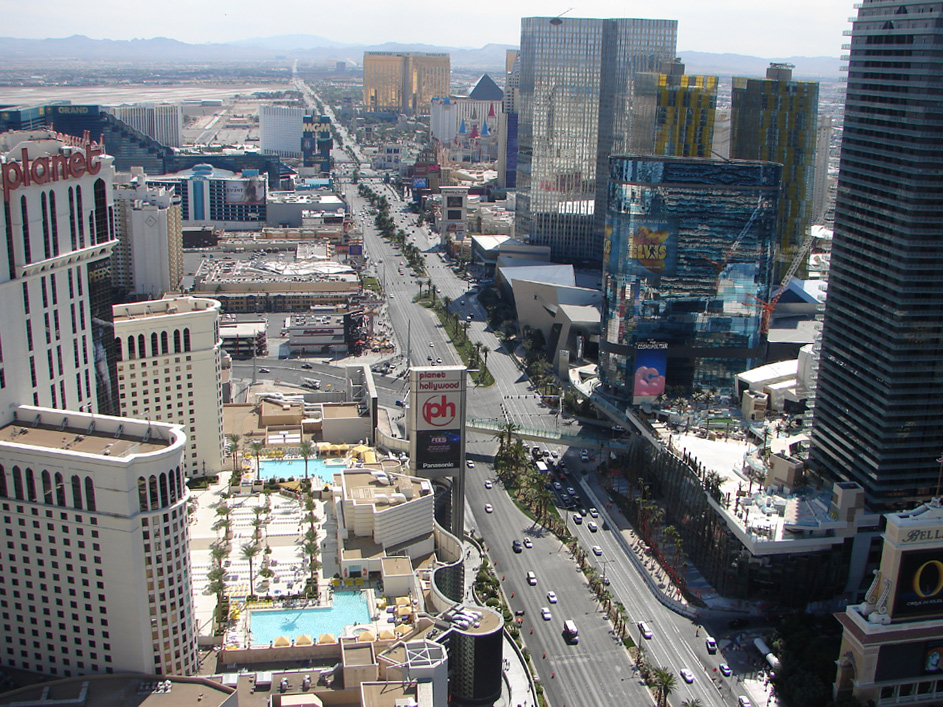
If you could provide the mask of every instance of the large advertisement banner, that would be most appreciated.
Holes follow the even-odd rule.
[[[452,470],[459,469],[461,464],[462,438],[460,429],[438,431],[426,430],[417,433],[417,453],[422,459],[422,469],[433,470]]]
[[[639,276],[658,276],[675,274],[678,255],[677,250],[678,230],[669,221],[657,219],[636,219],[631,220],[632,227],[627,246],[626,263],[629,272]]]
[[[412,368],[410,378],[411,391],[410,402],[411,438],[414,442],[412,457],[415,469],[420,476],[453,475],[462,471],[464,448],[465,390],[466,369],[462,366]]]
[[[265,178],[261,176],[257,176],[245,179],[239,179],[227,180],[225,188],[225,200],[227,204],[264,204],[266,197],[266,185]]]
[[[678,258],[678,228],[673,219],[637,218],[624,214],[608,215],[605,231],[603,269],[607,272],[626,276],[645,277],[671,276],[676,274]]]
[[[663,342],[642,342],[637,344],[635,360],[634,385],[633,404],[637,405],[646,402],[654,402],[657,397],[665,392],[667,363],[667,344]]]
[[[919,551],[904,552],[901,557],[894,606],[893,618],[943,618],[943,549],[938,548]]]

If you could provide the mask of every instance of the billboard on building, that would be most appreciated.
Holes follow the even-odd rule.
[[[412,181],[412,185],[414,189],[424,189],[428,187],[428,179],[425,177],[414,177]]]
[[[938,547],[933,549],[906,552],[901,555],[894,604],[893,619],[906,618],[943,618],[943,548]]]
[[[466,371],[464,366],[412,368],[410,372],[410,411],[409,415],[412,465],[418,475],[428,477],[454,475],[462,471],[464,452],[465,387]]]
[[[266,199],[266,184],[264,176],[255,176],[247,178],[227,180],[225,188],[225,202],[228,204],[264,204]]]
[[[646,402],[654,402],[657,397],[665,392],[666,382],[667,356],[667,342],[639,342],[636,347],[633,404],[637,405]]]
[[[628,235],[626,246],[626,264],[628,272],[639,276],[651,276],[674,275],[677,264],[677,248],[678,232],[676,224],[671,224],[668,220],[654,219],[631,219],[631,231]]]

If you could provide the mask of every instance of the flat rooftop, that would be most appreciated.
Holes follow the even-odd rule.
[[[138,675],[103,675],[72,678],[43,683],[0,694],[0,705],[47,705],[64,704],[87,705],[91,707],[174,707],[187,704],[199,704],[211,707],[226,704],[234,690],[207,679],[151,677]],[[156,692],[158,685],[168,680],[170,684],[170,691]]]
[[[4,442],[56,450],[122,458],[134,455],[154,452],[168,447],[173,440],[165,426],[152,428],[159,434],[168,435],[168,439],[162,439],[155,435],[145,441],[143,436],[123,434],[116,436],[114,426],[110,431],[106,429],[89,431],[88,427],[74,427],[67,424],[63,427],[56,425],[17,420],[0,429],[0,442]],[[75,416],[83,422],[87,422],[88,418]],[[142,424],[137,420],[136,427]]]
[[[371,665],[376,662],[373,649],[373,645],[370,643],[350,641],[343,641],[341,644],[342,655],[343,661],[345,666],[360,666]]]
[[[431,493],[431,487],[428,482],[417,478],[401,474],[391,473],[386,474],[387,481],[373,475],[376,470],[366,469],[347,469],[342,473],[345,498],[358,503],[389,503],[390,494],[403,493],[407,487],[412,491],[412,499]]]

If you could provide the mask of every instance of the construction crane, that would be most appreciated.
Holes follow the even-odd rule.
[[[756,206],[739,234],[727,251],[722,262],[718,262],[703,256],[700,258],[714,265],[717,271],[717,286],[719,289],[719,281],[721,274],[729,261],[734,254],[739,248],[754,222],[758,216],[764,204],[762,197],[759,197]]]
[[[770,322],[774,308],[785,291],[790,281],[794,277],[804,258],[806,258],[816,238],[810,232],[805,238],[785,274],[777,290],[768,303],[752,294],[747,294],[757,302],[747,302],[743,304],[757,307],[762,310],[761,329],[761,334],[768,334]]]

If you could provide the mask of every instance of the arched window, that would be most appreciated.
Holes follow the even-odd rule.
[[[158,486],[156,477],[153,475],[149,477],[149,492],[150,508],[153,510],[159,508],[159,503]]]
[[[23,490],[23,485],[21,471],[17,465],[12,468],[14,488],[14,497],[18,500],[25,500]]]
[[[52,237],[53,256],[58,256],[60,251],[58,229],[56,198],[55,192],[51,191],[49,193],[49,202]]]
[[[183,342],[184,352],[190,352],[191,348],[190,347],[190,331],[188,327],[183,330]]]
[[[166,331],[162,331],[160,335],[161,345],[161,354],[165,355],[169,353],[169,348],[168,335]]]
[[[29,230],[29,220],[27,200],[25,195],[21,197],[20,207],[21,206],[23,244],[24,260],[26,264],[31,263],[31,252]]]
[[[166,473],[161,473],[159,477],[159,485],[160,491],[161,507],[167,508],[170,504],[168,496],[168,490],[167,477]]]
[[[85,486],[86,506],[88,510],[93,512],[97,510],[94,485],[91,477],[86,476],[85,479]]]
[[[142,358],[147,358],[146,347],[146,342],[145,338],[143,334],[139,334],[137,343],[139,356]]]
[[[156,332],[152,332],[151,337],[151,356],[155,357],[159,356],[158,338],[158,334]]]
[[[125,360],[123,353],[122,341],[121,337],[115,337],[115,343],[117,358],[120,362]]]
[[[7,482],[6,473],[4,467],[0,464],[0,497],[4,498],[8,498]]]
[[[128,337],[127,345],[128,349],[128,355],[130,361],[136,358],[135,340],[133,335],[129,336]]]
[[[85,237],[84,222],[82,218],[83,208],[82,190],[80,185],[76,185],[76,221],[78,225],[79,241],[79,248],[85,248]]]
[[[71,245],[73,251],[78,249],[76,225],[75,195],[72,187],[70,186],[68,190],[69,213]]]
[[[61,507],[66,507],[67,505],[64,482],[62,474],[60,472],[56,472],[54,477],[56,498],[56,504]]]
[[[27,500],[31,502],[37,502],[37,497],[36,484],[32,468],[27,468],[25,471],[26,476],[27,496]]]
[[[179,490],[179,494],[178,498],[182,498],[184,494],[185,482],[179,466],[175,469],[175,473],[177,480],[177,485]]]
[[[147,483],[143,477],[139,477],[138,482],[139,505],[140,511],[145,512],[149,511],[147,493]]]
[[[41,192],[40,198],[44,251],[44,258],[47,259],[51,257],[51,244],[49,220],[47,201],[47,197],[45,192]]]
[[[47,469],[41,472],[41,477],[44,501],[47,505],[53,505],[53,493],[50,474]]]
[[[80,477],[74,474],[71,478],[73,507],[77,509],[82,509],[83,506],[82,501],[82,486]]]
[[[168,481],[170,496],[170,502],[175,503],[179,498],[176,474],[173,469],[168,472]]]
[[[107,202],[107,189],[104,179],[98,178],[93,185],[94,198],[95,220],[95,232],[94,243],[104,243],[109,241],[109,210]]]
[[[181,353],[181,342],[180,331],[176,328],[173,333],[173,339],[174,353]]]

